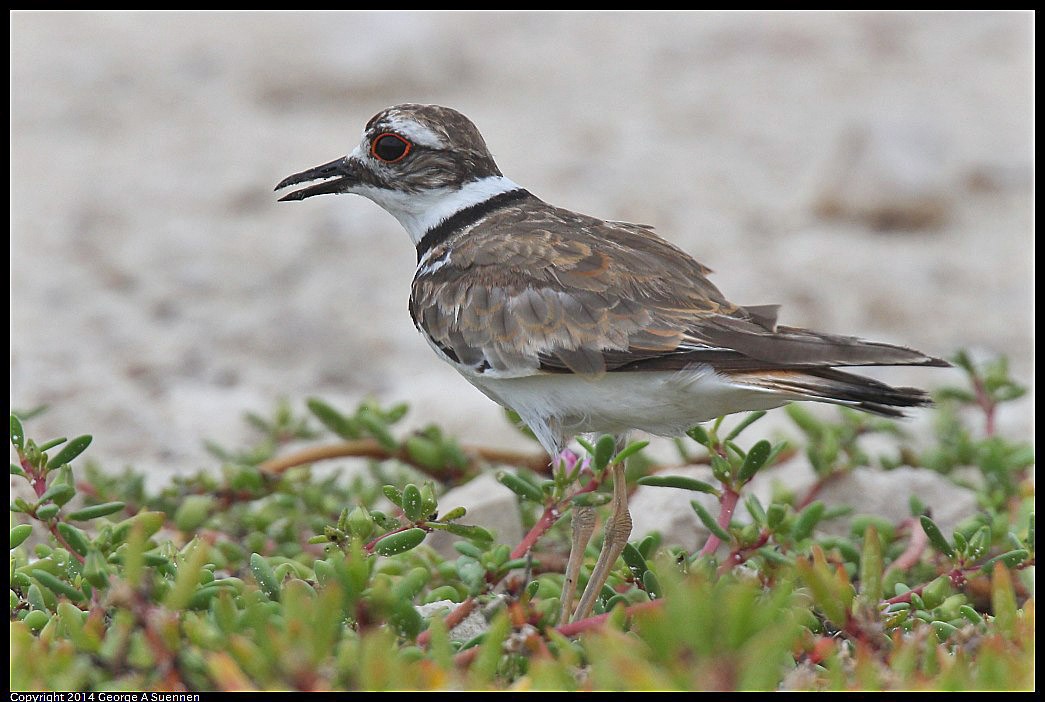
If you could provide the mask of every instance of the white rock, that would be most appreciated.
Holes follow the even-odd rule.
[[[948,536],[959,523],[977,513],[978,507],[974,491],[952,483],[946,476],[931,470],[909,467],[902,467],[889,471],[865,468],[857,469],[825,484],[816,496],[828,506],[849,505],[855,508],[854,514],[878,515],[896,523],[911,515],[909,498],[915,494],[928,508],[933,519]],[[847,518],[824,524],[824,531],[828,533],[848,533],[846,526],[850,520]]]
[[[488,623],[485,617],[479,609],[474,609],[456,626],[450,632],[450,639],[465,642],[486,631],[488,627]],[[416,610],[426,619],[430,619],[434,616],[444,617],[455,609],[459,604],[449,600],[442,600],[434,602],[415,606]]]
[[[700,521],[690,504],[690,500],[698,500],[713,516],[718,514],[718,502],[713,495],[675,488],[645,486],[639,485],[629,497],[629,506],[633,521],[632,542],[654,532],[662,534],[664,544],[677,544],[689,550],[699,548],[707,537],[708,531]],[[702,466],[686,466],[663,471],[662,475],[680,476],[700,480],[717,486],[717,481],[712,477],[710,468]]]

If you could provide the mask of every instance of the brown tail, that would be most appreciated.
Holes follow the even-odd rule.
[[[887,417],[902,417],[905,413],[900,408],[927,406],[932,404],[930,397],[920,389],[905,387],[894,387],[873,379],[829,368],[812,368],[799,370],[776,370],[741,373],[731,373],[730,377],[740,383],[788,396],[792,399],[818,401],[846,406]]]

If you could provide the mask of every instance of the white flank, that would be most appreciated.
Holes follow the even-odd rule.
[[[662,436],[678,436],[694,425],[732,412],[771,409],[799,398],[736,383],[718,374],[708,365],[682,371],[634,372],[608,373],[592,378],[566,374],[537,374],[524,377],[494,379],[479,374],[461,373],[475,386],[497,403],[514,409],[535,434],[547,452],[552,456],[564,448],[563,443],[577,434],[594,432],[618,435],[636,429]]]

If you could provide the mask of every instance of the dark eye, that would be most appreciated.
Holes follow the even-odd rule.
[[[372,143],[372,154],[379,160],[389,163],[394,163],[404,159],[411,149],[411,143],[404,138],[396,134],[390,133],[385,133],[376,137]]]

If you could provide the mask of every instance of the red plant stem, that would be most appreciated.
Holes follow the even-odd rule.
[[[375,439],[365,438],[326,446],[310,447],[289,455],[270,459],[260,464],[258,469],[262,472],[279,474],[293,467],[336,458],[351,457],[373,458],[379,460],[395,459],[409,464],[421,472],[443,479],[460,473],[443,469],[434,474],[432,468],[415,460],[403,449],[389,450]],[[464,470],[474,470],[477,463],[499,463],[528,468],[539,474],[547,474],[549,470],[549,458],[543,454],[523,454],[511,451],[467,446],[463,446],[463,452],[469,457],[470,465]]]
[[[717,571],[719,575],[723,575],[733,568],[743,563],[748,559],[749,555],[763,546],[768,542],[771,535],[769,529],[762,529],[757,540],[753,543],[744,547],[739,547],[733,550],[720,566]]]
[[[975,566],[971,567],[956,567],[947,574],[952,586],[956,589],[962,588],[968,582],[968,575],[982,570],[983,566]],[[883,601],[886,604],[893,604],[903,602],[910,602],[912,593],[920,596],[923,591],[931,582],[929,583],[924,583],[906,592]],[[1035,566],[1035,559],[1030,559],[1013,567],[1011,570],[1022,570],[1026,568]]]
[[[20,464],[22,468],[30,478],[29,482],[38,498],[46,491],[46,478],[37,473],[34,466],[25,456],[19,453]]]
[[[912,517],[904,520],[907,525],[911,526],[911,539],[908,546],[900,556],[889,565],[885,572],[887,574],[895,569],[906,570],[912,567],[919,561],[929,542],[928,538],[921,526],[920,521],[916,521]]]
[[[727,486],[720,498],[720,512],[717,520],[717,524],[724,529],[728,529],[734,512],[739,499],[740,493]],[[717,549],[721,542],[720,538],[712,533],[709,536],[699,555],[704,556],[712,554]]]
[[[50,532],[62,547],[67,551],[81,564],[85,564],[85,557],[81,555],[74,549],[70,545],[57,529],[58,521],[48,522],[46,524]]]
[[[612,612],[608,612],[602,614],[593,616],[577,621],[561,625],[555,628],[555,631],[565,636],[574,636],[585,631],[600,627],[612,614]],[[629,617],[639,612],[655,609],[661,607],[664,600],[653,600],[651,601],[639,603],[626,608],[625,612]]]
[[[921,593],[927,585],[927,582],[900,595],[884,600],[885,603],[889,605],[904,602],[910,602],[913,594],[921,595]]]
[[[41,475],[37,473],[34,467],[25,456],[20,454],[19,461],[22,468],[26,473],[29,478],[29,482],[38,498],[47,490],[46,479],[46,475]],[[63,548],[67,551],[81,564],[85,563],[85,557],[76,552],[65,539],[57,529],[58,522],[53,520],[45,522],[38,517],[33,512],[32,516],[43,523],[59,544]]]
[[[985,433],[987,437],[992,437],[995,432],[995,417],[996,403],[990,397],[981,378],[977,376],[973,380],[973,384],[977,403],[983,411],[985,415]]]
[[[898,594],[895,598],[890,598],[884,601],[886,605],[894,605],[900,602],[910,602],[912,593],[922,597],[922,592],[931,584],[931,580],[930,583],[923,583],[917,587],[913,587],[902,594]],[[957,588],[966,583],[966,573],[979,568],[955,568],[947,575],[951,580],[951,584]]]
[[[472,647],[458,653],[454,656],[453,660],[456,667],[459,668],[464,669],[469,667],[480,649],[480,646],[472,646]]]
[[[512,559],[520,558],[527,554],[536,543],[551,527],[562,515],[560,508],[561,503],[557,502],[546,507],[540,518],[511,553],[509,558]]]
[[[800,511],[814,501],[821,490],[831,481],[839,478],[847,472],[846,470],[835,470],[825,475],[818,478],[813,484],[802,498],[795,505],[796,511]]]
[[[536,543],[554,524],[563,514],[570,500],[577,495],[594,491],[602,481],[592,478],[586,485],[568,497],[547,506],[538,521],[524,537],[522,541],[513,549],[510,555],[510,559],[520,558],[526,555]]]

